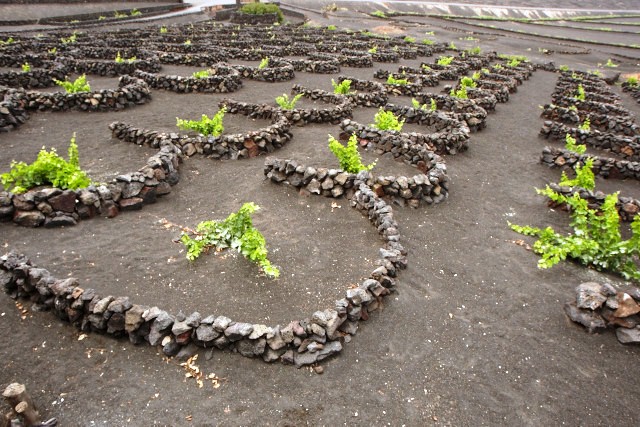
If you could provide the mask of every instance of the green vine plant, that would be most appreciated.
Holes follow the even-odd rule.
[[[416,41],[417,40],[413,37],[409,36],[405,36],[403,40],[408,43],[415,43]]]
[[[460,81],[460,85],[461,87],[470,88],[476,88],[477,86],[477,84],[473,78],[471,77],[463,76]]]
[[[346,79],[340,82],[341,83],[336,83],[333,78],[331,81],[333,87],[334,93],[335,94],[349,95],[350,91],[352,82],[352,80]]]
[[[376,54],[378,50],[378,46],[376,45],[374,45],[374,46],[369,49],[368,48],[368,53],[372,54]]]
[[[371,15],[377,17],[382,18],[386,18],[386,14],[382,11],[381,10],[377,10],[373,12],[371,12]]]
[[[168,31],[167,27],[165,26],[161,26],[159,31],[161,35],[162,34],[166,34]]]
[[[356,134],[352,134],[348,141],[346,146],[343,145],[331,135],[329,135],[328,145],[332,153],[336,156],[343,171],[354,174],[356,174],[361,171],[368,171],[373,169],[377,163],[375,161],[368,165],[363,165],[360,154],[358,150],[358,143]]]
[[[71,94],[82,92],[87,92],[91,91],[90,85],[86,80],[86,74],[83,74],[76,79],[72,82],[68,80],[63,81],[55,79],[53,79],[54,83],[59,86],[65,89],[66,93]]]
[[[29,63],[25,63],[21,65],[21,68],[23,72],[27,72],[31,71],[31,67]]]
[[[478,46],[476,46],[465,50],[466,53],[470,55],[479,55],[481,52],[481,48]]]
[[[8,45],[14,43],[15,43],[15,39],[12,37],[10,37],[5,40],[0,40],[0,45]]]
[[[572,188],[576,187],[583,188],[587,190],[595,190],[595,175],[593,172],[593,168],[594,158],[589,158],[585,161],[584,166],[576,165],[575,170],[576,175],[574,179],[569,179],[566,173],[563,170],[559,184],[560,186],[564,186]],[[539,193],[549,196],[549,195],[540,191]],[[548,190],[542,190],[546,192]],[[549,187],[546,188],[550,190]]]
[[[197,71],[192,74],[193,77],[199,79],[210,77],[210,71],[208,70],[204,70],[200,71]]]
[[[270,278],[278,278],[281,271],[269,261],[265,238],[260,231],[253,226],[251,214],[259,210],[259,206],[253,203],[244,203],[238,212],[232,213],[225,219],[221,221],[210,220],[200,222],[194,230],[183,231],[180,241],[187,249],[186,259],[193,262],[202,254],[213,248],[218,251],[230,248],[236,250],[249,260],[259,265],[263,272]]]
[[[454,59],[454,57],[452,56],[443,56],[439,58],[438,59],[436,63],[436,64],[442,66],[447,66],[451,64]]]
[[[584,154],[586,151],[586,145],[582,144],[577,144],[576,142],[576,138],[573,138],[568,132],[565,137],[565,148],[569,151],[579,154]]]
[[[290,100],[287,94],[283,94],[282,96],[279,96],[275,98],[276,103],[283,109],[286,110],[292,110],[294,109],[296,104],[303,95],[304,94],[298,94],[296,95],[291,99]]]
[[[425,104],[420,104],[420,103],[417,99],[413,98],[412,97],[411,103],[412,101],[412,107],[417,110],[421,110],[426,111],[428,107],[428,109],[433,112],[437,110],[437,103],[434,98],[430,98],[430,102],[429,107]]]
[[[77,33],[75,30],[70,36],[66,38],[64,37],[60,38],[60,41],[64,44],[71,44],[76,42],[77,40]]]
[[[579,125],[579,128],[581,131],[590,132],[591,128],[590,119],[589,117],[586,117],[582,124]]]
[[[570,68],[569,67],[568,65],[561,65],[557,68],[561,71],[564,72],[568,72]]]
[[[57,154],[54,147],[48,152],[44,146],[33,163],[27,164],[23,162],[12,162],[10,171],[0,175],[0,181],[5,190],[18,194],[23,193],[32,188],[42,185],[51,185],[56,188],[73,190],[87,187],[92,183],[85,172],[81,170],[79,162],[79,154],[76,142],[76,134],[74,133],[70,141],[68,152],[69,161],[65,160]]]
[[[427,38],[423,38],[421,43],[424,45],[433,45],[435,42],[432,40]]]
[[[400,132],[401,131],[405,121],[404,119],[398,121],[398,117],[391,111],[386,111],[381,107],[374,117],[374,123],[372,126],[380,130],[392,130]]]
[[[520,65],[521,61],[516,58],[513,58],[506,63],[507,66],[513,68],[514,68]]]
[[[462,86],[458,89],[452,88],[449,94],[450,96],[455,97],[461,99],[468,99],[467,87],[466,86]]]
[[[619,226],[620,218],[616,206],[618,199],[618,193],[608,194],[600,209],[589,209],[588,202],[577,193],[567,196],[548,189],[537,191],[551,197],[554,201],[568,205],[570,209],[573,232],[567,235],[556,232],[552,227],[541,228],[509,224],[512,230],[524,235],[539,237],[533,245],[533,251],[541,256],[537,267],[544,269],[550,268],[563,260],[570,258],[584,265],[592,267],[599,271],[605,270],[622,275],[625,279],[640,280],[640,271],[637,263],[640,252],[640,215],[636,215],[631,225],[632,237],[627,240],[622,240]]]
[[[257,68],[261,70],[267,68],[269,65],[269,59],[270,58],[267,57],[263,58]]]
[[[227,109],[223,107],[211,118],[204,114],[202,116],[200,121],[177,119],[176,125],[182,130],[192,130],[197,132],[204,136],[212,136],[216,137],[221,135],[224,131],[223,119]]]
[[[614,68],[618,67],[618,64],[615,64],[610,57],[604,65],[607,67]]]
[[[583,86],[581,85],[583,84],[579,84],[577,88],[577,92],[575,96],[575,98],[581,101],[585,101],[586,97],[586,94]]]
[[[390,73],[387,79],[387,84],[402,85],[404,86],[409,84],[408,79],[397,79],[393,77]]]
[[[120,51],[118,51],[116,56],[115,61],[117,63],[123,63],[128,62],[126,63],[131,63],[135,62],[137,58],[134,56],[127,59],[121,56]]]
[[[639,88],[639,80],[637,76],[629,76],[628,78],[627,76],[626,82],[629,86],[637,88],[638,86]]]

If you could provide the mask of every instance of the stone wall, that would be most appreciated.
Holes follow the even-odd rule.
[[[549,187],[555,191],[566,196],[571,197],[574,193],[578,193],[582,199],[587,200],[588,206],[592,209],[600,209],[605,199],[606,194],[600,191],[592,191],[577,187],[573,187],[561,186],[555,183],[550,183]],[[616,206],[621,220],[627,222],[631,222],[640,211],[640,200],[620,195],[619,194]],[[549,201],[549,205],[555,208],[567,209],[566,206]]]
[[[565,166],[573,168],[577,165],[582,166],[588,158],[595,158],[593,165],[593,173],[604,178],[621,179],[631,179],[640,180],[640,162],[633,162],[625,160],[620,160],[584,154],[583,155],[564,149],[560,149],[553,147],[544,147],[540,162],[552,168]]]
[[[35,267],[25,256],[12,253],[0,257],[0,282],[5,292],[14,298],[28,299],[37,310],[50,310],[59,318],[72,324],[85,332],[102,333],[117,337],[126,337],[134,344],[147,343],[153,346],[162,346],[163,353],[168,356],[190,357],[198,347],[224,349],[237,352],[247,357],[260,358],[267,362],[279,361],[299,367],[313,364],[342,351],[344,342],[349,342],[358,329],[359,321],[368,319],[372,313],[381,307],[383,298],[394,291],[396,274],[407,265],[406,252],[400,241],[400,234],[390,206],[378,197],[370,187],[371,177],[367,172],[357,175],[353,182],[355,190],[349,204],[367,217],[377,230],[383,242],[376,268],[356,287],[347,288],[344,298],[338,300],[332,308],[316,311],[307,318],[293,321],[286,325],[268,325],[238,322],[222,315],[202,315],[197,312],[186,315],[181,312],[173,315],[159,308],[136,304],[127,297],[101,296],[95,290],[82,287],[78,280],[73,278],[57,279],[46,269]]]
[[[624,116],[600,114],[587,111],[562,107],[551,104],[547,104],[543,106],[542,117],[554,121],[576,126],[582,124],[588,118],[592,129],[596,129],[605,132],[609,132],[621,135],[633,136],[640,135],[640,126],[634,123],[633,116],[627,115]]]
[[[153,89],[161,89],[179,93],[226,93],[238,91],[242,86],[242,81],[238,72],[226,74],[217,74],[221,69],[220,65],[210,71],[213,73],[208,77],[201,78],[172,75],[154,74],[136,70],[133,74],[134,78],[142,80]]]
[[[8,192],[0,192],[0,221],[11,221],[24,227],[55,227],[75,225],[79,220],[92,218],[98,216],[114,217],[121,211],[141,209],[146,204],[155,203],[156,198],[171,192],[171,187],[179,181],[178,167],[181,156],[180,150],[169,141],[164,140],[159,143],[159,152],[149,158],[146,164],[139,171],[117,176],[111,183],[104,185],[94,185],[78,190],[66,190],[45,186],[36,187],[22,194],[15,194]]]
[[[640,87],[638,84],[632,85],[629,83],[625,81],[626,82],[623,82],[621,86],[623,91],[629,93],[639,104],[640,102]]]

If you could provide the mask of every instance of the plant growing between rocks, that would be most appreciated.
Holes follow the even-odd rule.
[[[86,75],[84,73],[72,82],[67,80],[63,81],[55,79],[53,79],[54,83],[61,87],[65,89],[66,93],[71,94],[82,92],[89,92],[91,89],[89,84],[86,79]]]
[[[0,40],[0,45],[8,45],[14,43],[15,41],[13,37],[10,37],[5,40]]]
[[[449,94],[450,96],[455,97],[461,99],[468,99],[467,87],[466,86],[462,86],[458,89],[452,88]]]
[[[629,76],[628,78],[627,76],[626,82],[629,86],[636,87],[640,86],[639,85],[639,81],[638,77],[634,76]]]
[[[408,79],[397,79],[392,76],[394,75],[389,74],[389,75],[386,82],[387,84],[402,85],[404,85],[402,86],[409,84]]]
[[[276,103],[283,109],[286,110],[292,110],[296,107],[295,106],[298,101],[303,95],[304,94],[298,94],[296,95],[291,99],[290,100],[287,94],[283,94],[282,96],[279,96],[275,98]]]
[[[440,66],[447,66],[451,64],[454,59],[454,57],[452,56],[443,56],[439,58],[438,59],[436,63],[436,64]]]
[[[589,117],[586,117],[582,124],[579,125],[579,128],[581,131],[590,132],[591,127],[590,125],[590,121]]]
[[[30,64],[26,63],[25,63],[21,65],[21,68],[23,72],[27,72],[31,71],[31,67]]]
[[[81,170],[79,163],[79,154],[76,142],[76,134],[74,133],[70,141],[68,152],[68,162],[59,156],[53,147],[49,152],[44,146],[33,163],[29,164],[22,162],[11,162],[11,171],[0,175],[0,181],[5,189],[16,194],[24,193],[30,189],[42,185],[51,185],[56,188],[73,190],[87,187],[92,183],[86,173]]]
[[[350,93],[350,89],[352,81],[348,79],[346,79],[340,82],[341,83],[336,83],[334,79],[331,80],[333,86],[334,94],[338,94],[347,95]]]
[[[249,3],[242,6],[239,10],[242,13],[254,15],[276,14],[276,18],[279,23],[284,22],[284,17],[283,13],[280,8],[276,4],[270,3]]]
[[[168,31],[167,27],[165,26],[161,26],[159,31],[161,35],[162,34],[166,34]]]
[[[583,84],[579,84],[577,88],[577,92],[575,96],[575,98],[581,101],[585,101],[586,97],[586,94],[583,86],[581,85]]]
[[[199,79],[210,77],[210,71],[208,70],[200,70],[202,71],[197,71],[192,74],[193,77]]]
[[[65,44],[71,44],[76,42],[77,40],[77,33],[75,30],[70,36],[66,38],[64,37],[60,38],[61,43]]]
[[[137,58],[134,56],[127,59],[123,58],[120,53],[118,50],[115,60],[116,63],[123,63],[128,62],[126,63],[131,63],[135,62]]]
[[[382,11],[381,10],[377,10],[373,12],[372,11],[371,15],[377,17],[382,18],[386,18],[386,14]]]
[[[269,65],[269,59],[270,58],[267,57],[263,58],[257,68],[261,70],[267,68]]]
[[[426,39],[422,39],[421,43],[424,45],[433,45],[435,42],[433,40],[425,38]]]
[[[199,223],[195,230],[184,230],[179,241],[187,248],[187,260],[194,261],[202,254],[213,248],[218,252],[228,248],[236,250],[249,260],[259,265],[265,274],[271,278],[277,278],[280,273],[279,269],[270,262],[267,257],[268,253],[266,246],[266,241],[262,233],[253,226],[251,214],[259,210],[259,206],[253,203],[244,203],[238,212],[230,214],[227,218],[221,221],[204,221]]]
[[[387,130],[401,131],[405,121],[404,120],[398,120],[398,117],[391,111],[386,111],[381,107],[374,117],[374,123],[372,126],[380,130],[386,131]]]
[[[405,36],[403,40],[408,43],[415,43],[416,39],[413,37],[409,36]]]
[[[477,84],[472,77],[471,77],[463,76],[460,81],[460,85],[461,87],[470,88],[476,88],[477,86]]]
[[[349,139],[346,146],[343,145],[330,134],[328,144],[331,151],[337,158],[343,171],[354,174],[356,174],[362,171],[368,171],[373,169],[377,163],[375,161],[368,165],[363,165],[360,154],[358,150],[358,143],[356,134],[352,134]]]
[[[412,101],[412,106],[414,109],[426,111],[427,109],[427,104],[420,104],[420,103],[417,99],[413,98],[412,97],[411,103]],[[437,110],[437,104],[435,100],[436,99],[430,98],[430,103],[428,109],[433,112]]]
[[[221,135],[224,131],[223,120],[225,114],[227,110],[224,106],[211,118],[204,114],[202,115],[201,120],[197,121],[191,120],[184,120],[176,117],[177,122],[176,125],[183,130],[192,130],[197,132],[204,136],[212,136],[216,137]]]
[[[576,139],[572,137],[568,132],[565,137],[565,148],[569,151],[579,154],[584,154],[586,151],[586,145],[582,144],[576,144]]]

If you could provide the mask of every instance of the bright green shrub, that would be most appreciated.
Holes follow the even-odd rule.
[[[177,126],[183,130],[193,130],[205,136],[214,136],[216,137],[222,134],[224,130],[223,121],[224,116],[227,110],[226,107],[222,107],[211,119],[204,113],[200,121],[184,120],[177,118]]]
[[[362,164],[361,157],[358,148],[358,144],[356,135],[352,134],[348,141],[347,146],[344,146],[330,134],[329,137],[329,148],[339,161],[341,169],[346,172],[355,174],[364,170],[371,170],[375,166],[376,162],[366,165]]]

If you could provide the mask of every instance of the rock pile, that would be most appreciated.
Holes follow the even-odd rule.
[[[201,78],[172,75],[166,75],[149,73],[141,71],[134,71],[133,76],[144,81],[153,89],[161,89],[179,93],[226,93],[238,91],[242,87],[242,83],[239,73],[232,68],[218,65],[210,71],[210,76]],[[224,69],[229,69],[228,73],[223,73]]]
[[[571,320],[583,326],[590,332],[594,332],[600,329],[613,328],[619,341],[624,344],[635,343],[640,343],[640,298],[640,289],[633,288],[625,292],[616,290],[613,286],[607,283],[587,282],[576,286],[576,300],[565,304],[565,312]]]

